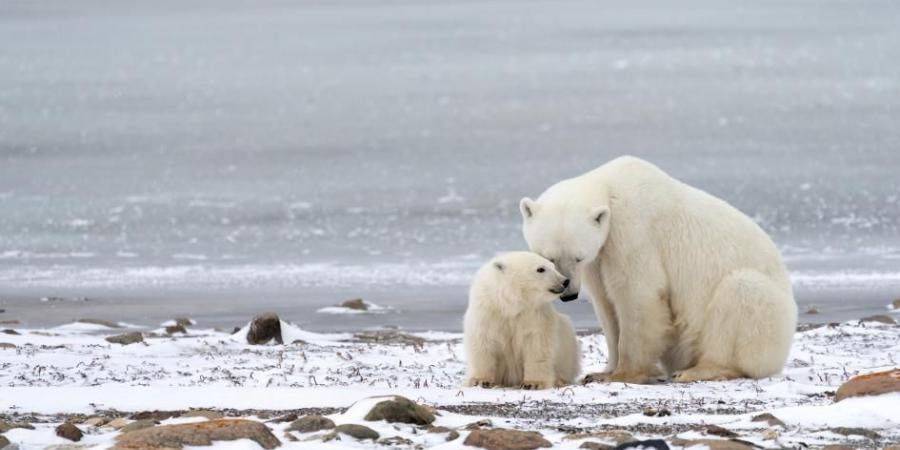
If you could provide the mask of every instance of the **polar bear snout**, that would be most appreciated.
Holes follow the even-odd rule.
[[[578,299],[579,294],[580,293],[576,292],[575,293],[564,295],[560,297],[560,300],[564,302],[568,302],[573,301]]]
[[[566,278],[557,287],[550,289],[550,292],[554,294],[561,294],[565,292],[565,291],[568,287],[570,283],[570,279]]]

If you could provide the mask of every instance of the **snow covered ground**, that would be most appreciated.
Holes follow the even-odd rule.
[[[189,326],[187,334],[167,335],[163,329],[144,330],[145,342],[124,346],[107,342],[104,337],[136,329],[126,324],[117,329],[95,324],[76,323],[48,329],[16,329],[17,334],[0,334],[0,351],[0,420],[32,423],[36,429],[12,429],[3,435],[24,450],[69,442],[55,435],[54,428],[67,419],[79,423],[88,416],[127,417],[139,411],[169,411],[201,408],[222,411],[227,416],[261,420],[292,412],[327,414],[337,423],[365,423],[383,436],[402,436],[410,443],[391,445],[402,448],[424,447],[459,448],[467,432],[463,425],[487,418],[497,427],[539,431],[558,448],[578,448],[585,439],[571,439],[572,435],[600,430],[623,429],[637,438],[702,438],[705,425],[715,424],[737,433],[740,438],[766,448],[846,442],[859,447],[874,447],[900,441],[900,393],[832,402],[833,391],[851,376],[900,366],[900,327],[856,321],[799,332],[784,374],[769,379],[658,385],[595,384],[536,392],[513,389],[460,388],[465,365],[460,334],[431,332],[408,335],[384,329],[380,343],[372,343],[373,334],[317,334],[283,323],[284,345],[250,346],[245,341],[246,327],[235,333]],[[448,443],[413,426],[362,421],[350,406],[369,397],[397,394],[437,409],[436,425],[460,429],[461,438]],[[285,448],[360,448],[370,444],[345,440],[324,443],[320,440],[291,442],[285,436],[286,423],[268,423]],[[586,372],[602,369],[606,359],[603,335],[591,334],[581,337]],[[78,425],[86,433],[82,443],[106,449],[118,433],[112,428]],[[856,434],[846,436],[830,431],[839,427],[863,428],[880,434],[878,441]],[[784,428],[751,421],[754,416],[769,412],[787,424]],[[257,448],[250,440],[216,445],[220,448]],[[206,419],[169,418],[164,424]],[[299,439],[310,437],[293,433]]]

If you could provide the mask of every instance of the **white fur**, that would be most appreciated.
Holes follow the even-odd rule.
[[[467,384],[471,386],[485,386],[524,387],[530,389],[544,389],[573,383],[580,370],[580,352],[574,330],[569,319],[556,311],[551,304],[563,289],[565,278],[557,271],[552,263],[539,255],[529,252],[512,252],[498,256],[479,270],[470,289],[469,303],[464,320],[464,345],[467,356]]]
[[[750,218],[722,200],[676,180],[648,162],[632,157],[620,157],[590,172],[552,185],[535,201],[526,198],[521,201],[524,234],[530,249],[554,261],[562,274],[573,280],[563,297],[577,295],[583,281],[594,302],[595,311],[608,340],[609,362],[604,373],[589,375],[588,380],[646,382],[661,375],[657,369],[658,361],[678,382],[743,377],[759,378],[778,373],[785,363],[796,327],[797,309],[786,270],[774,242]]]

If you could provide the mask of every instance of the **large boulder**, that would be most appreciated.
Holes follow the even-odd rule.
[[[209,446],[215,441],[232,441],[242,439],[249,439],[255,442],[265,449],[274,449],[282,444],[264,424],[255,421],[239,419],[234,420],[226,419],[215,420],[185,424],[157,426],[134,431],[120,435],[117,439],[114,449],[178,449],[184,446]]]
[[[279,344],[283,344],[283,340],[281,330],[281,321],[277,314],[273,313],[265,313],[255,317],[251,323],[246,338],[248,343],[252,345],[260,345],[265,344],[274,339]]]
[[[891,370],[861,375],[851,378],[840,386],[835,395],[834,401],[838,402],[847,398],[863,396],[876,395],[900,391],[900,368],[896,368]]]
[[[493,429],[481,429],[473,430],[466,438],[462,444],[472,447],[478,447],[490,450],[533,450],[539,448],[549,448],[553,445],[544,438],[540,433],[532,431],[522,431],[499,428]]]
[[[74,425],[68,422],[60,425],[56,427],[55,432],[57,436],[76,442],[81,440],[83,436],[82,431]]]
[[[435,421],[435,416],[430,410],[402,396],[395,396],[390,400],[385,400],[378,403],[374,406],[364,418],[366,421],[378,421],[383,420],[392,423],[406,423],[420,425],[428,425]]]

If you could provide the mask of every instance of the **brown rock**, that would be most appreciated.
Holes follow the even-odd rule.
[[[840,386],[835,395],[834,401],[838,402],[846,398],[863,396],[876,395],[900,391],[900,367],[887,371],[867,374],[854,377],[845,382]]]
[[[815,315],[815,314],[819,314],[821,312],[815,307],[810,307],[806,312],[806,314]]]
[[[15,345],[11,343],[0,342],[0,349],[15,349],[17,348],[16,345]]]
[[[688,440],[677,438],[671,440],[671,444],[683,447],[704,446],[711,450],[750,450],[754,448],[751,444],[742,441],[717,439],[706,439]]]
[[[2,333],[9,335],[21,335],[16,330],[10,329],[5,329],[1,331],[3,332]]]
[[[335,428],[335,424],[331,419],[318,415],[308,415],[294,421],[288,426],[287,431],[295,431],[303,433],[306,433]]]
[[[764,413],[759,415],[755,416],[750,420],[753,422],[764,422],[771,426],[779,426],[783,428],[787,428],[786,424],[782,421],[773,415],[769,413]]]
[[[151,420],[138,420],[127,424],[118,430],[123,433],[139,430],[156,426],[158,422]]]
[[[706,426],[703,431],[707,434],[712,435],[718,436],[726,438],[730,438],[737,437],[739,434],[732,431],[717,425],[712,424]]]
[[[360,297],[355,299],[347,300],[341,303],[339,306],[350,309],[356,310],[360,310],[365,311],[369,309],[369,305],[364,302]]]
[[[122,326],[117,323],[111,321],[99,319],[94,319],[88,318],[86,319],[79,319],[75,322],[80,323],[91,324],[103,326],[110,328],[122,328]]]
[[[174,326],[169,326],[165,327],[165,332],[170,335],[173,334],[177,333],[186,334],[187,332],[186,328],[184,326],[180,325],[172,325]]]
[[[897,322],[891,317],[883,314],[875,315],[865,317],[860,319],[859,323],[880,323],[890,325],[896,325]]]
[[[891,306],[891,309],[898,310],[896,309],[900,309],[900,298],[894,300],[893,301],[890,306]]]
[[[234,420],[226,419],[221,419],[203,422],[186,424],[158,426],[130,432],[120,435],[117,439],[115,449],[178,449],[184,446],[205,446],[212,445],[213,441],[231,441],[241,439],[251,439],[265,449],[274,449],[282,444],[263,423],[248,420],[238,419]]]
[[[131,332],[123,334],[107,337],[105,340],[111,343],[116,343],[126,345],[143,342],[143,337],[142,333],[138,332]]]
[[[1,435],[0,436],[0,449],[3,449],[10,445],[10,441],[5,437]]]
[[[521,431],[498,428],[486,430],[484,429],[473,430],[462,443],[467,446],[484,448],[490,450],[533,450],[539,448],[548,448],[553,447],[551,443],[542,437],[540,433],[532,431]]]
[[[420,425],[428,425],[435,421],[435,416],[426,408],[402,396],[394,396],[394,400],[387,400],[377,403],[369,412],[364,419],[368,421],[377,421],[384,420],[390,423],[406,423]]]
[[[74,425],[70,423],[64,423],[55,428],[56,435],[69,440],[76,442],[81,440],[83,436],[82,431]]]
[[[854,435],[863,436],[872,440],[877,440],[882,437],[875,431],[863,428],[849,427],[837,427],[829,429],[832,432],[846,436],[850,436]]]
[[[130,417],[131,420],[145,420],[162,421],[170,418],[182,416],[183,411],[163,411],[155,410],[153,411],[143,411],[132,414]]]
[[[428,429],[428,433],[447,433],[446,441],[452,441],[459,438],[459,433],[455,430],[447,427],[441,426],[436,426]]]
[[[348,435],[356,439],[361,440],[370,439],[375,441],[381,436],[377,432],[366,426],[354,424],[343,424],[335,427],[332,434],[335,436],[339,433]]]
[[[247,336],[247,342],[252,345],[259,345],[268,343],[273,339],[279,344],[283,344],[281,329],[281,323],[279,317],[273,313],[264,313],[254,318],[251,323]]]
[[[225,416],[220,412],[209,410],[191,410],[179,416],[181,418],[185,418],[202,417],[211,420],[220,419]]]

